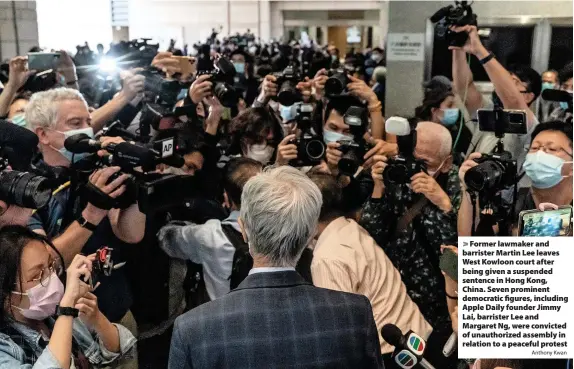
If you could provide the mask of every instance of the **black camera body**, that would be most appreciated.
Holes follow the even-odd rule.
[[[484,154],[479,158],[474,160],[479,164],[468,170],[465,175],[464,180],[467,188],[471,191],[487,194],[492,194],[504,189],[509,188],[515,185],[517,181],[517,162],[514,160],[509,152],[505,151],[501,153],[489,154]]]
[[[437,23],[435,29],[436,35],[440,38],[444,38],[449,46],[462,47],[466,42],[468,38],[468,34],[465,32],[460,32],[458,33],[451,30],[450,27],[455,26],[477,25],[477,18],[467,1],[455,1],[455,6],[450,5],[446,7],[439,9],[430,19],[432,23]]]
[[[301,135],[289,143],[297,146],[298,157],[290,162],[290,165],[297,167],[319,165],[327,149],[321,137],[311,132],[311,118],[313,111],[313,106],[310,104],[301,104],[297,106],[297,113],[296,118],[297,126],[301,131]]]
[[[426,172],[426,167],[423,161],[417,159],[412,156],[405,156],[400,155],[389,158],[387,162],[387,166],[384,171],[383,179],[385,186],[389,187],[390,186],[410,183],[412,176],[421,172]]]
[[[340,147],[337,149],[343,153],[343,155],[339,162],[338,167],[339,171],[343,174],[350,176],[354,176],[358,170],[359,166],[364,162],[364,156],[373,146],[369,144],[365,141],[361,139],[358,142],[353,140],[347,140],[339,141]]]
[[[233,86],[236,72],[232,63],[226,58],[222,57],[214,61],[210,58],[208,54],[202,54],[199,58],[197,64],[197,77],[204,75],[210,75],[209,81],[212,83],[212,92],[214,96],[216,96],[223,106],[230,108],[236,107],[239,100],[239,95]]]
[[[283,71],[272,74],[276,77],[276,83],[278,87],[277,100],[281,105],[286,106],[291,106],[295,103],[301,100],[301,96],[300,92],[296,89],[297,84],[301,81],[301,77],[297,69],[293,64],[289,64]]]
[[[339,68],[334,70],[329,70],[328,74],[329,77],[325,83],[325,94],[327,97],[338,96],[346,92],[348,83],[350,83],[347,72],[344,68]]]

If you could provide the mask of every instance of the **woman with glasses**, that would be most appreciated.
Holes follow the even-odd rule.
[[[133,335],[125,328],[119,325],[110,323],[99,310],[96,297],[92,294],[90,286],[83,281],[89,281],[94,255],[88,256],[76,255],[67,270],[65,287],[59,278],[63,275],[62,258],[52,244],[43,237],[21,226],[10,226],[0,229],[0,301],[3,307],[0,311],[0,369],[28,368],[41,369],[47,368],[82,369],[107,366],[129,352],[135,345],[136,341]]]

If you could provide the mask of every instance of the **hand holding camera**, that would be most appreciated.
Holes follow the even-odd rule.
[[[314,77],[313,82],[313,83],[315,90],[315,96],[317,100],[319,100],[323,97],[325,88],[325,84],[328,78],[328,74],[327,70],[323,68],[323,69],[319,70]]]
[[[9,67],[9,78],[7,83],[6,88],[12,88],[14,92],[20,89],[25,84],[28,79],[35,71],[29,71],[27,65],[27,57],[18,56],[10,60]]]
[[[436,181],[434,177],[424,172],[420,172],[411,177],[411,187],[414,193],[422,194],[430,201],[439,208],[445,212],[452,210],[452,205],[448,196]]]
[[[383,172],[387,166],[387,162],[388,158],[384,155],[375,155],[370,159],[373,163],[371,170],[371,175],[374,181],[375,188],[380,190],[384,189]]]
[[[347,89],[350,94],[355,96],[361,99],[366,101],[370,105],[376,104],[378,102],[378,98],[372,89],[362,80],[351,75],[348,75],[348,78],[351,82],[347,85]]]
[[[75,256],[67,270],[66,286],[63,298],[60,303],[60,306],[76,308],[79,299],[86,295],[90,291],[90,286],[84,282],[90,279],[92,268],[92,263],[95,259],[95,254],[84,256],[79,254]]]
[[[102,318],[104,317],[98,307],[98,301],[96,296],[92,293],[88,291],[85,295],[79,298],[76,303],[75,308],[79,310],[79,317],[90,329],[95,330]]]
[[[467,26],[458,27],[454,26],[449,29],[456,33],[465,32],[469,35],[463,47],[449,46],[449,50],[462,50],[468,53],[476,56],[479,60],[485,58],[489,53],[485,48],[480,40],[477,27],[474,25],[465,25]]]
[[[144,91],[145,85],[145,76],[138,74],[132,74],[126,76],[123,81],[123,86],[122,91],[128,101],[132,101],[136,96]]]
[[[332,173],[338,173],[338,165],[343,155],[343,152],[339,150],[341,144],[337,142],[332,142],[327,144],[326,153],[327,163]]]
[[[277,81],[277,77],[273,75],[266,75],[262,83],[262,86],[260,95],[259,100],[266,101],[277,95],[277,91],[278,87],[276,83]]]
[[[365,162],[363,166],[364,168],[368,168],[372,166],[377,160],[377,156],[384,156],[385,158],[394,156],[398,154],[398,145],[394,143],[389,143],[381,139],[370,139],[370,143],[374,145],[364,156]]]
[[[292,143],[296,136],[294,133],[285,137],[278,146],[277,151],[276,165],[288,165],[289,161],[297,159],[298,155],[298,151],[296,145]]]
[[[206,74],[204,75],[200,75],[193,83],[190,88],[189,93],[192,100],[194,104],[198,104],[205,98],[211,95],[211,92],[213,84],[210,80],[211,76]]]

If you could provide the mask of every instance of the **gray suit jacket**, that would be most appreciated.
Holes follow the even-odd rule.
[[[383,368],[378,337],[371,306],[367,298],[361,295],[340,292],[314,287],[294,271],[250,274],[237,288],[221,298],[202,305],[179,317],[175,322],[169,360],[169,369],[200,368],[247,368],[251,369],[288,368]]]

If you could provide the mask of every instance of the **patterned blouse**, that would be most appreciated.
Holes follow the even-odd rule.
[[[360,222],[382,248],[400,273],[409,295],[418,306],[425,318],[433,327],[436,332],[450,329],[450,319],[446,302],[444,279],[439,267],[440,247],[443,244],[457,245],[457,215],[461,200],[461,193],[457,167],[453,166],[450,172],[441,175],[436,179],[451,200],[452,211],[445,213],[429,201],[428,201],[421,211],[406,228],[395,235],[396,224],[403,214],[417,202],[421,195],[415,194],[408,185],[401,185],[391,190],[387,189],[381,199],[371,199],[365,204]]]

